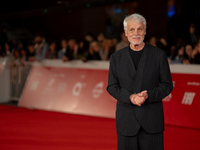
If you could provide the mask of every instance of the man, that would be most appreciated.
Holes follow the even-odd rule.
[[[63,56],[62,55],[62,59],[64,62],[69,61],[73,59],[76,59],[78,56],[79,48],[78,44],[77,44],[75,39],[74,38],[70,38],[68,41],[66,50]]]
[[[67,50],[67,42],[64,38],[61,42],[61,48],[62,48],[58,53],[58,59],[62,59],[62,58],[66,52]]]
[[[130,42],[130,45],[116,52],[111,56],[110,63],[107,91],[117,100],[116,119],[117,136],[118,144],[118,150],[163,150],[163,141],[164,121],[162,99],[169,95],[173,88],[169,66],[165,52],[158,48],[147,44],[143,42],[146,32],[146,21],[144,17],[138,14],[133,14],[126,17],[123,22],[125,34]]]
[[[43,60],[44,59],[45,59],[47,51],[48,51],[48,47],[49,47],[46,41],[45,42],[45,38],[44,38],[40,35],[39,34],[35,36],[35,43],[34,47],[35,53],[35,59],[39,61]]]

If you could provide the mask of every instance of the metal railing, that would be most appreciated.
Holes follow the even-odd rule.
[[[22,66],[14,66],[10,68],[10,100],[14,101],[18,101],[19,100],[21,95],[28,76],[32,66],[31,64],[26,64]]]

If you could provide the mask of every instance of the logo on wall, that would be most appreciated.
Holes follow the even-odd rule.
[[[64,82],[63,82],[59,84],[57,89],[57,93],[60,94],[64,93],[67,86],[68,85]]]
[[[187,82],[187,85],[200,86],[200,83],[198,82]]]
[[[95,98],[99,98],[103,92],[103,85],[104,85],[103,81],[97,84],[96,85],[93,89],[92,92],[92,96]]]
[[[184,96],[182,100],[182,104],[187,105],[192,105],[193,100],[195,95],[197,94],[193,92],[185,92]]]
[[[54,86],[52,85],[55,85],[55,79],[53,78],[51,78],[48,82],[43,91],[42,92],[46,97],[48,95],[49,97],[49,93],[52,91]]]
[[[55,79],[53,78],[51,79],[50,79],[48,83],[48,87],[52,87],[55,82]]]
[[[31,85],[30,89],[34,91],[37,90],[39,83],[39,81],[33,81]]]
[[[74,85],[74,86],[72,90],[72,94],[75,96],[79,96],[82,90],[82,88],[86,85],[84,83],[78,82]]]

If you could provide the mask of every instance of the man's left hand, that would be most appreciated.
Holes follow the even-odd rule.
[[[141,93],[138,93],[138,96],[144,97],[145,101],[148,97],[147,90],[144,90],[146,91],[142,91]]]
[[[136,94],[136,96],[131,99],[133,100],[131,100],[133,104],[140,106],[143,104],[148,97],[147,91],[145,91],[147,90],[143,91],[140,93]]]

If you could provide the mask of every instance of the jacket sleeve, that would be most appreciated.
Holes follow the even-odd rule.
[[[117,72],[116,73],[116,68],[115,64],[116,65],[112,54],[111,56],[109,69],[108,80],[108,84],[107,89],[108,93],[116,99],[124,103],[128,104],[132,104],[129,98],[131,94],[131,92],[121,87],[120,86],[118,79]]]
[[[168,61],[167,62],[167,58],[165,53],[164,50],[160,56],[159,73],[160,78],[159,79],[160,83],[159,84],[157,88],[156,86],[153,90],[149,90],[147,91],[148,95],[147,103],[150,103],[158,101],[162,101],[162,99],[169,95],[172,91],[173,90],[173,86],[171,76],[171,74]]]

